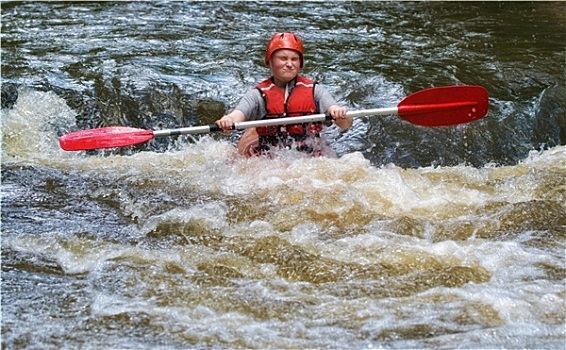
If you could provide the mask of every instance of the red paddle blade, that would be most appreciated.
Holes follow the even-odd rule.
[[[480,86],[449,86],[426,89],[415,93],[405,98],[398,106],[398,113],[401,118],[415,124],[425,126],[446,126],[470,122],[482,118],[487,114],[488,106],[488,94],[486,89]]]
[[[59,140],[62,150],[71,151],[90,150],[94,149],[120,147],[132,145],[148,141],[153,138],[153,131],[128,127],[107,127],[103,128],[93,129],[74,132],[64,135]]]

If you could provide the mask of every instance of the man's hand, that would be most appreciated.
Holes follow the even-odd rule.
[[[352,118],[347,118],[346,114],[348,110],[346,107],[342,107],[337,105],[331,105],[326,111],[326,113],[331,115],[334,120],[335,124],[339,126],[342,129],[347,129],[351,126],[353,122]]]
[[[243,113],[239,110],[235,110],[230,113],[224,116],[215,122],[215,124],[219,126],[222,130],[223,128],[223,133],[231,133],[233,130],[234,123],[245,121],[245,117]]]

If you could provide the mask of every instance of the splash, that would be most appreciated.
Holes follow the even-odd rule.
[[[75,112],[67,105],[65,100],[59,97],[54,92],[42,92],[29,89],[25,89],[19,93],[18,99],[12,109],[2,109],[2,162],[19,160],[28,161],[32,160],[47,161],[52,157],[61,158],[63,154],[58,145],[58,134],[74,126]]]

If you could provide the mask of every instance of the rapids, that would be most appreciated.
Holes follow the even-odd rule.
[[[363,348],[414,349],[492,348],[563,349],[565,340],[566,132],[565,3],[557,2],[332,2],[2,2],[2,286],[2,349],[46,349]],[[352,110],[393,106],[410,93],[432,86],[465,84],[486,86],[491,96],[488,117],[470,124],[441,128],[416,127],[393,116],[359,118],[347,133],[330,128],[325,132],[338,156],[311,158],[292,151],[248,159],[235,156],[233,137],[218,134],[165,138],[129,148],[67,153],[58,147],[58,137],[70,131],[109,125],[124,125],[154,129],[209,124],[233,107],[241,95],[268,72],[262,63],[263,46],[272,33],[283,29],[297,32],[306,41],[306,75],[316,79]]]

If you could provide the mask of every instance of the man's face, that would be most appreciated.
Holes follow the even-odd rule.
[[[281,49],[274,52],[271,57],[269,62],[271,71],[276,83],[286,83],[294,79],[298,75],[300,68],[301,61],[299,53],[293,50],[285,49]]]

